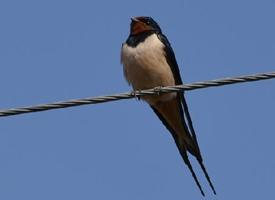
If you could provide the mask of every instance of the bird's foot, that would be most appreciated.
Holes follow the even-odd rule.
[[[135,90],[130,93],[137,99],[140,100],[140,96],[137,94],[139,94],[141,90]]]
[[[159,86],[154,88],[154,93],[155,91],[157,96],[158,94],[158,97],[161,93],[161,91],[163,86]]]

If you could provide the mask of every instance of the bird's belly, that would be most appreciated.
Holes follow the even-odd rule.
[[[143,59],[138,59],[134,61],[128,65],[125,66],[125,69],[127,72],[126,78],[128,81],[133,87],[133,88],[137,90],[153,88],[159,86],[170,86],[175,84],[174,78],[170,68],[166,62],[166,61],[141,58]]]
[[[167,62],[162,48],[155,48],[144,51],[140,49],[134,49],[130,47],[125,47],[125,44],[122,50],[122,62],[124,66],[124,71],[125,77],[130,84],[132,85],[135,90],[139,90],[153,88],[159,86],[168,86],[175,85],[174,77],[171,69]],[[176,93],[169,93],[156,96],[148,96],[142,98],[152,105],[153,105],[160,101],[166,101],[176,96]]]

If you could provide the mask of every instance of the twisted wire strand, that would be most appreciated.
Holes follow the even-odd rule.
[[[212,80],[180,85],[164,87],[158,87],[150,89],[123,93],[111,95],[103,96],[91,97],[79,99],[74,99],[70,100],[38,105],[18,108],[14,108],[5,110],[0,110],[0,117],[22,114],[27,113],[44,111],[48,110],[65,108],[70,107],[83,105],[90,104],[94,104],[103,103],[107,102],[133,98],[138,97],[138,98],[147,95],[158,95],[162,93],[178,92],[183,91],[187,91],[205,88],[221,86],[226,85],[239,83],[256,81],[275,78],[275,72],[270,72],[266,73],[262,73],[243,76],[232,77],[221,79]]]

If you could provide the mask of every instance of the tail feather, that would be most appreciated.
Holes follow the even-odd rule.
[[[188,167],[196,184],[204,197],[204,193],[196,175],[188,158],[187,151],[193,155],[197,160],[211,188],[214,194],[217,194],[211,180],[203,163],[203,160],[200,151],[195,132],[193,126],[191,118],[186,101],[182,93],[176,98],[169,101],[163,102],[160,103],[151,107],[156,114],[172,135],[174,139],[180,153],[185,163]],[[184,120],[186,116],[186,121]]]
[[[182,149],[182,148],[179,144],[176,138],[174,138],[179,151],[185,163],[188,167],[191,173],[193,178],[195,181],[195,182],[199,189],[202,195],[205,196],[205,194],[196,175],[190,162],[188,156],[186,149]]]
[[[205,176],[214,194],[216,195],[216,192],[214,187],[211,181],[210,176],[209,176],[205,167],[202,161],[202,160],[197,159]]]
[[[200,151],[195,132],[192,121],[187,104],[186,99],[185,101],[184,95],[185,94],[181,93],[181,101],[183,106],[184,112],[186,116],[188,124],[193,140],[195,143],[197,147],[198,151],[198,155],[194,157],[196,157],[205,176],[214,194],[216,194],[215,188],[214,187],[211,181],[210,176],[209,176],[205,167],[203,163],[203,160]]]
[[[199,152],[199,156],[200,154],[201,156],[199,146],[198,144],[196,135],[193,125],[190,113],[189,112],[188,106],[183,93],[181,93],[180,96],[181,102],[183,106],[183,111],[180,112],[185,113],[185,115],[187,119],[188,126],[190,130],[193,140],[195,143]],[[182,108],[181,105],[180,107]],[[184,119],[184,116],[183,117]]]
[[[195,182],[199,189],[202,195],[205,196],[205,194],[201,186],[190,162],[188,158],[187,151],[187,146],[185,141],[182,141],[180,142],[178,137],[174,130],[168,123],[160,113],[157,109],[152,106],[151,107],[155,113],[166,127],[170,132],[171,133],[178,148],[179,152],[183,159],[185,164],[187,165]],[[185,144],[185,146],[184,146],[180,144]],[[186,149],[185,147],[186,145]]]

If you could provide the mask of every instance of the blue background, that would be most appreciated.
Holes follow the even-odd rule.
[[[186,83],[275,70],[275,11],[275,2],[271,0],[191,1],[170,1],[164,2],[143,0],[137,1],[63,1],[59,0],[37,1],[1,0],[0,5],[0,108],[3,109],[77,98],[117,93],[131,90],[124,80],[120,58],[121,43],[125,41],[129,33],[130,16],[148,15],[153,17],[160,25],[172,44],[178,61],[183,79]],[[182,162],[171,136],[154,114],[146,103],[132,99],[109,103],[79,107],[0,118],[0,199],[36,199],[126,199],[203,199],[187,168]],[[275,107],[275,80],[256,82],[187,92],[187,98],[204,160],[217,191],[218,195],[214,197],[194,158],[192,160],[207,196],[205,199],[274,199],[275,179],[274,133]]]

